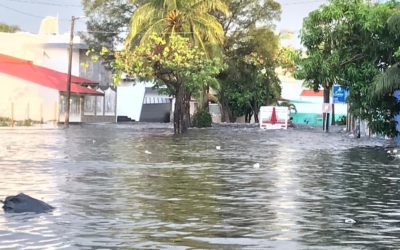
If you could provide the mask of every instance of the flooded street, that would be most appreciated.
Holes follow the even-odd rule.
[[[349,139],[343,134],[335,133],[325,134],[318,130],[296,129],[285,131],[262,131],[257,128],[236,126],[223,126],[206,129],[194,129],[184,136],[174,136],[169,125],[127,125],[75,125],[68,129],[0,129],[0,199],[23,192],[55,206],[56,210],[47,214],[5,214],[0,210],[0,249],[267,249],[384,249],[400,247],[400,159],[388,155],[383,141]],[[345,223],[345,219],[354,219],[357,223]]]

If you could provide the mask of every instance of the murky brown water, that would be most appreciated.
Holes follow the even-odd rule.
[[[0,214],[0,249],[366,249],[398,248],[400,244],[400,160],[387,155],[384,142],[349,139],[336,133],[326,134],[311,130],[261,131],[257,128],[241,127],[221,127],[192,130],[185,136],[173,136],[170,129],[163,125],[95,125],[72,127],[68,130],[0,129],[0,198],[22,192],[45,201],[58,208],[50,214]],[[346,218],[355,219],[357,224],[344,223]]]

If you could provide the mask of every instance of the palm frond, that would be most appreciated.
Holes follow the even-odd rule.
[[[379,97],[393,92],[400,89],[400,64],[396,63],[385,72],[377,76],[373,82],[372,93],[371,93],[373,97]]]
[[[146,3],[136,10],[130,21],[130,29],[128,35],[126,39],[126,46],[130,46],[135,39],[142,30],[143,30],[144,26],[148,25],[154,17],[156,13],[156,9],[154,7],[151,3]]]
[[[221,13],[225,16],[229,16],[230,10],[229,12],[229,7],[224,1],[216,0],[197,0],[191,7],[190,5],[190,10],[199,12],[204,13],[208,13],[211,11],[216,11]]]

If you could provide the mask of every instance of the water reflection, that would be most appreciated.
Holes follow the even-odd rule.
[[[384,148],[385,142],[349,139],[336,133],[326,134],[311,130],[260,131],[256,128],[224,127],[194,130],[183,136],[173,136],[170,128],[161,125],[72,126],[69,130],[0,130],[0,158],[2,186],[0,190],[0,197],[23,192],[46,201],[57,208],[53,213],[40,215],[24,214],[5,214],[0,217],[0,248],[13,249],[95,249],[99,248],[118,249],[124,248],[145,249],[260,249],[273,248],[277,249],[390,248],[400,245],[399,234],[400,213],[399,204],[399,160],[388,155]],[[346,218],[357,220],[356,224],[343,223]],[[260,168],[252,167],[259,162]]]

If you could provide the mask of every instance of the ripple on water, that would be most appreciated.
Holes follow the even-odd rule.
[[[388,155],[383,141],[354,140],[337,133],[326,134],[315,130],[299,129],[284,131],[262,131],[255,127],[220,126],[209,129],[194,129],[181,136],[172,135],[170,126],[142,125],[73,126],[67,130],[0,130],[1,197],[22,192],[43,200],[57,208],[50,214],[4,214],[0,219],[0,249],[119,249],[124,248],[147,249],[320,249],[395,248],[400,244],[398,227],[400,220],[398,188],[400,178],[398,170],[399,160]],[[356,224],[344,224],[346,218],[355,219]]]

